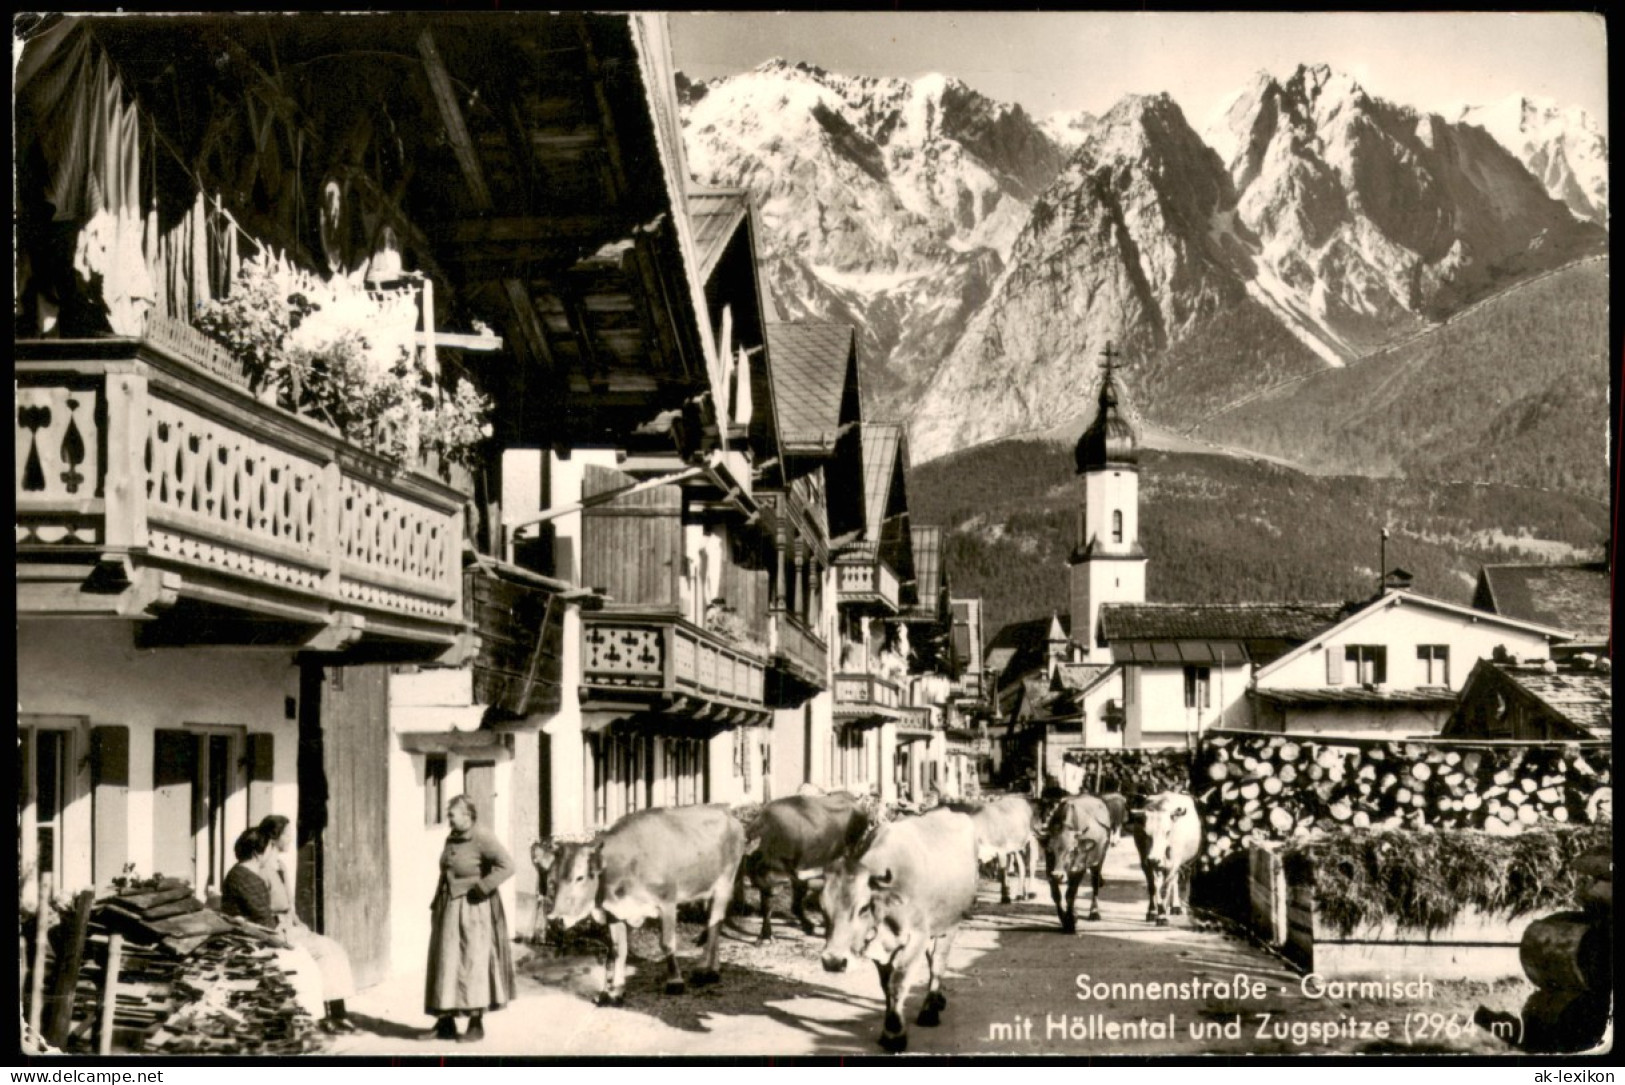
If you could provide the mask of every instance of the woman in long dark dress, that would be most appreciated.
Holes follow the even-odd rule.
[[[508,853],[489,831],[476,829],[477,811],[467,796],[457,796],[448,804],[447,817],[451,829],[440,859],[440,878],[432,906],[432,926],[428,957],[425,1010],[438,1019],[429,1038],[473,1042],[483,1039],[483,1012],[502,1008],[513,998],[515,976],[504,909],[496,887],[515,873]],[[459,1014],[470,1017],[466,1030],[459,1038],[454,1020]]]

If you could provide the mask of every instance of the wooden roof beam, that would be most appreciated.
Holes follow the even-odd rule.
[[[572,15],[585,58],[587,70],[591,78],[594,100],[608,158],[613,186],[613,202],[619,204],[624,201],[630,190],[626,168],[616,129],[612,109],[604,83],[603,71],[591,41],[590,31],[584,16],[576,13]]]
[[[430,30],[426,28],[418,38],[418,49],[443,123],[476,207],[483,212],[491,209],[493,201],[479,158],[469,133],[449,75]]]

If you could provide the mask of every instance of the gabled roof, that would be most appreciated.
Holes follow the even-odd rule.
[[[839,434],[843,399],[848,382],[855,382],[855,328],[846,324],[810,322],[780,323],[767,323],[767,334],[780,413],[782,438],[789,453],[832,452]]]
[[[749,215],[748,197],[743,189],[699,189],[688,192],[688,207],[702,280],[708,279],[736,231]]]
[[[1334,624],[1349,608],[1338,603],[1216,604],[1129,603],[1101,606],[1099,636],[1110,646],[1116,662],[1146,665],[1167,664],[1171,665],[1251,662],[1259,667],[1269,663]]]
[[[1554,716],[1588,732],[1604,736],[1612,733],[1612,682],[1611,675],[1594,670],[1551,667],[1540,664],[1512,664],[1486,660],[1479,663],[1463,691],[1463,702],[1470,693],[1476,694],[1482,683],[1493,685],[1503,683],[1516,687],[1538,702]]]
[[[1073,663],[1066,663],[1059,665],[1051,685],[1060,689],[1082,694],[1091,690],[1114,671],[1114,666],[1105,664]]]
[[[984,655],[989,666],[997,666],[1000,659],[1004,660],[995,681],[1006,680],[1027,672],[1044,669],[1052,625],[1057,622],[1063,635],[1070,634],[1070,624],[1068,615],[1054,615],[1050,617],[1006,623],[987,644]]]
[[[1481,622],[1496,624],[1517,631],[1549,639],[1570,640],[1570,634],[1563,629],[1501,616],[1403,590],[1391,590],[1348,613],[1341,621],[1314,634],[1314,640],[1336,636],[1382,610],[1392,606],[1404,606],[1436,611]],[[1255,678],[1263,678],[1309,650],[1309,640],[1305,641],[1263,667],[1255,674]]]
[[[941,528],[936,526],[914,526],[911,532],[915,572],[921,606],[935,610],[942,583],[942,549]]]
[[[1482,567],[1473,604],[1478,609],[1538,623],[1568,629],[1584,640],[1607,640],[1611,631],[1611,575],[1606,563],[1557,565],[1517,564],[1486,565]]]
[[[867,532],[870,539],[878,540],[893,501],[892,488],[899,469],[899,457],[902,451],[903,431],[900,423],[864,423],[862,427],[862,439]]]

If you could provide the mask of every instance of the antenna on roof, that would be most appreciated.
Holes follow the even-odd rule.
[[[1378,573],[1378,596],[1382,595],[1386,588],[1387,569],[1386,562],[1386,547],[1390,534],[1385,525],[1380,532],[1380,551]]]

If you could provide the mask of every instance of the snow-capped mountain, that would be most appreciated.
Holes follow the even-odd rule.
[[[1309,366],[1340,365],[1416,330],[1508,279],[1566,261],[1601,244],[1600,232],[1575,220],[1516,159],[1479,127],[1453,124],[1372,98],[1354,81],[1323,66],[1304,66],[1282,81],[1263,73],[1230,106],[1219,133],[1225,160],[1195,134],[1167,95],[1127,99],[1105,116],[1039,201],[992,295],[933,379],[912,422],[911,447],[919,461],[995,437],[1050,429],[1087,408],[1101,347],[1110,339],[1138,363],[1137,398],[1149,417],[1178,427]]]
[[[700,183],[747,187],[761,206],[768,288],[777,317],[846,320],[859,327],[869,417],[908,417],[916,461],[997,437],[1052,429],[1089,410],[1101,350],[1109,340],[1130,360],[1135,402],[1151,420],[1181,429],[1279,382],[1351,361],[1419,330],[1508,282],[1604,248],[1603,230],[1578,220],[1485,128],[1389,104],[1326,66],[1301,66],[1283,79],[1261,72],[1201,138],[1167,95],[1129,97],[1102,117],[1057,115],[1041,122],[940,75],[912,80],[854,78],[775,60],[743,75],[682,87],[689,161]]]
[[[848,77],[775,59],[741,75],[704,83],[682,83],[686,142],[691,171],[701,184],[746,187],[756,196],[766,235],[764,259],[776,316],[786,319],[808,316],[850,321],[860,328],[866,392],[879,415],[893,414],[945,356],[974,310],[982,303],[1036,197],[1061,167],[1064,151],[1018,107],[993,102],[956,80],[935,74],[909,80]]]
[[[1186,125],[1177,105],[1166,95],[1126,98],[1102,118],[1049,190],[1038,201],[994,293],[928,387],[911,425],[911,447],[917,461],[998,437],[1054,426],[1082,409],[1107,341],[1126,357],[1141,360],[1157,354],[1226,307],[1245,303],[1245,295],[1206,225],[1235,199],[1230,180],[1217,156]]]
[[[1577,217],[1608,226],[1608,139],[1592,116],[1578,107],[1562,108],[1551,99],[1512,95],[1492,105],[1463,107],[1458,120],[1484,128],[1524,163],[1531,173],[1541,180],[1549,194],[1565,203]]]

